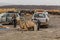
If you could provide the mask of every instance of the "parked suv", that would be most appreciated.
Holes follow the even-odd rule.
[[[43,25],[47,26],[49,21],[49,17],[48,12],[37,12],[33,14],[32,20],[35,22],[37,22],[38,20],[42,23],[39,25]]]
[[[12,23],[12,16],[15,14],[16,14],[16,18],[19,19],[19,17],[20,17],[18,13],[1,13],[3,14],[0,14],[1,15],[0,18],[0,23],[7,24]]]

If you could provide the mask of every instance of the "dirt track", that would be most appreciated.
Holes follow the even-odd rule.
[[[40,31],[22,31],[24,32],[20,31],[12,30],[4,31],[0,31],[0,40],[60,40],[60,15],[50,15],[50,18],[49,27],[44,29],[40,29]],[[10,26],[12,26],[11,24]]]

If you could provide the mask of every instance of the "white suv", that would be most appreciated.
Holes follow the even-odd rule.
[[[48,12],[38,12],[34,13],[32,18],[34,22],[37,22],[38,19],[41,23],[40,25],[48,25],[49,19]]]
[[[1,14],[0,15],[1,15],[0,18],[0,23],[7,24],[12,23],[12,15],[15,14],[16,14],[16,19],[20,19],[18,18],[20,17],[18,13],[3,13]]]

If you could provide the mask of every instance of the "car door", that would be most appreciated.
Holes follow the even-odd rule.
[[[12,22],[12,16],[11,18],[12,14],[8,13],[7,16],[7,22]]]
[[[1,18],[1,22],[6,22],[6,14],[4,14]]]

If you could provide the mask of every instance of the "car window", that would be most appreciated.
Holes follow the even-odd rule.
[[[5,14],[1,17],[6,17],[6,14]]]
[[[45,14],[35,14],[34,17],[38,17],[43,18],[45,17]]]
[[[16,14],[16,18],[18,16],[17,13],[8,13],[6,16],[9,17],[11,17],[15,14]]]
[[[38,17],[38,14],[35,14],[34,17]]]

